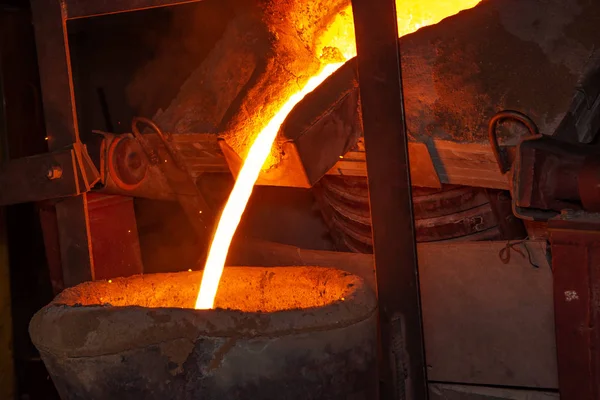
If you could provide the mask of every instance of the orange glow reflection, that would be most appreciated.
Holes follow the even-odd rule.
[[[399,37],[412,33],[425,26],[436,24],[446,18],[459,12],[476,6],[481,0],[396,0],[398,32]],[[356,56],[356,50],[352,8],[349,4],[342,12],[338,13],[316,42],[317,54],[321,54],[324,48],[331,47],[337,48],[346,59]]]

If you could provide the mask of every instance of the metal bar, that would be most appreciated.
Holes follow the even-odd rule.
[[[359,82],[363,119],[371,212],[377,287],[379,300],[382,358],[380,377],[382,384],[381,398],[388,399],[406,398],[414,400],[427,399],[427,383],[420,294],[408,153],[408,142],[405,120],[395,0],[352,0],[357,44]]]
[[[35,33],[41,84],[48,143],[50,151],[61,149],[79,141],[79,135],[74,97],[74,92],[67,32],[66,22],[60,0],[32,0],[31,4]]]
[[[69,197],[56,204],[56,208],[59,233],[58,231],[61,254],[61,261],[63,273],[63,280],[65,287],[73,286],[86,281],[94,280],[94,267],[93,260],[90,258],[92,254],[87,195],[87,193],[76,197]]]
[[[3,355],[0,359],[0,398],[10,399],[14,397],[15,381],[13,348],[13,331],[11,303],[10,267],[8,255],[8,248],[5,215],[5,209],[0,207],[0,351]]]
[[[61,0],[32,0],[31,5],[36,38],[46,129],[50,151],[56,151],[79,142],[79,134],[77,120],[65,13],[65,9]],[[57,203],[58,228],[61,247],[61,261],[66,285],[73,285],[93,277],[93,258],[87,206],[87,198],[85,194]]]
[[[474,143],[461,143],[437,139],[433,139],[430,143],[409,142],[409,157],[412,161],[417,155],[421,163],[433,164],[434,171],[417,163],[410,164],[411,172],[411,181],[414,186],[431,187],[439,187],[439,182],[450,184],[483,187],[497,189],[510,189],[508,176],[500,174],[490,146]],[[216,135],[200,133],[169,133],[175,146],[180,152],[192,176],[196,177],[206,172],[221,172],[228,173],[230,169],[218,144],[218,139]],[[330,175],[367,176],[364,141],[360,138],[355,148],[343,156],[326,174]],[[147,133],[149,143],[158,143],[158,138],[153,133]],[[429,152],[425,152],[424,146],[428,146]]]
[[[600,301],[600,294],[597,289],[600,282],[600,252],[598,245],[600,238],[600,226],[597,215],[563,213],[560,217],[549,221],[548,229],[550,234],[554,291],[554,308],[559,386],[560,398],[564,400],[587,399],[594,400],[600,398],[600,352],[598,348],[600,337],[598,305]]]
[[[66,18],[71,19],[86,18],[119,13],[137,11],[147,9],[179,5],[201,1],[203,0],[61,0],[66,10]]]
[[[78,184],[78,174],[74,151],[70,148],[62,151],[12,160],[4,164],[0,170],[0,187],[11,189],[0,191],[0,205],[5,205],[39,201],[64,197],[80,195],[82,191]]]
[[[13,325],[12,320],[10,266],[8,254],[8,245],[5,212],[5,208],[0,206],[0,351],[4,356],[0,357],[0,398],[10,399],[15,397],[15,378],[13,348]],[[8,156],[7,135],[7,121],[5,113],[5,100],[3,80],[4,80],[2,64],[0,62],[0,162],[4,162]],[[0,187],[6,188],[0,183]]]

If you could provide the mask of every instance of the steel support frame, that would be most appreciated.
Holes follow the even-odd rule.
[[[10,268],[8,253],[8,239],[7,234],[6,211],[4,207],[0,207],[0,350],[4,356],[0,358],[0,398],[13,398],[15,395],[15,369],[13,353],[13,322],[11,306],[11,291]],[[8,154],[6,135],[5,99],[3,83],[3,67],[0,63],[0,161],[4,162]]]
[[[368,0],[353,0],[358,54],[358,63],[368,172],[380,311],[382,350],[382,398],[392,399],[404,392],[409,399],[427,399],[427,386],[417,263],[408,156],[408,143],[405,124],[395,4],[393,0],[381,0],[374,3]],[[76,0],[31,0],[38,47],[46,121],[51,152],[79,141],[67,31],[67,20],[187,3],[200,0],[116,0],[112,2]],[[70,281],[93,279],[93,263],[87,194],[66,199],[57,205],[63,271],[84,271]]]
[[[154,8],[173,6],[201,1],[203,0],[110,0],[106,1],[90,0],[58,0],[63,4],[65,19],[72,19],[86,18],[112,14],[137,11]]]
[[[557,353],[559,392],[562,400],[600,400],[600,310],[598,306],[600,300],[600,218],[598,214],[567,211],[549,222],[548,228],[550,235],[554,289],[554,307]]]
[[[69,2],[62,0],[31,0],[31,7],[35,33],[48,147],[51,152],[60,151],[72,145],[81,145],[77,117],[67,26],[70,6],[77,10],[76,3],[90,6],[96,4],[113,4],[113,2]],[[71,286],[96,278],[94,262],[99,260],[110,260],[110,255],[98,254],[94,257],[92,246],[92,233],[90,225],[90,212],[88,208],[88,194],[84,193],[76,196],[66,197],[56,203],[56,213],[57,225],[44,224],[44,236],[51,236],[57,233],[52,229],[58,227],[58,238],[60,245],[60,260],[48,260],[52,266],[60,262],[64,286]],[[140,251],[133,251],[130,263],[137,266],[137,270],[141,273],[141,259],[138,255]],[[119,214],[114,217],[114,224],[106,223],[105,226],[112,227],[119,226]],[[123,232],[115,232],[115,234],[130,235],[130,228]],[[133,218],[133,206],[129,210]],[[121,1],[114,3],[125,4]],[[100,232],[106,236],[107,232]]]
[[[400,50],[398,36],[395,0],[352,0],[356,37],[359,84],[366,151],[367,168],[380,318],[381,355],[380,372],[382,399],[404,399],[419,400],[428,398],[427,379],[423,333],[421,305],[408,152],[408,142],[404,109]]]

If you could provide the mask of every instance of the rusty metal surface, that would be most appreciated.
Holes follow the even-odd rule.
[[[102,187],[97,190],[103,193],[163,200],[176,200],[175,195],[159,167],[150,163],[138,141],[130,134],[124,134],[118,135],[103,133],[104,138],[101,153],[103,182]]]
[[[493,115],[489,122],[488,129],[488,136],[489,142],[500,171],[503,174],[507,173],[511,167],[508,156],[500,147],[498,139],[498,127],[500,122],[508,120],[519,123],[526,127],[530,136],[533,137],[539,137],[539,131],[537,125],[526,115],[518,111],[512,110],[504,110]]]
[[[60,258],[63,271],[63,281],[66,287],[74,286],[80,283],[94,279],[94,265],[92,257],[92,240],[91,233],[89,229],[89,219],[87,199],[87,193],[78,196],[65,198],[56,203],[58,235],[61,251],[61,256]],[[50,232],[51,235],[56,233]]]
[[[284,157],[281,166],[275,166],[284,170],[282,177],[295,173],[306,175],[307,186],[312,186],[338,162],[340,157],[345,154],[354,146],[361,135],[360,118],[357,107],[359,96],[357,90],[348,90],[357,86],[355,71],[350,69],[339,69],[294,107],[284,122],[277,140],[284,142],[284,147],[287,154],[292,146],[297,154],[297,159]],[[263,178],[269,178],[269,171],[263,174]]]
[[[93,239],[94,249],[94,263],[95,267],[94,274],[94,279],[105,279],[135,275],[143,273],[143,268],[133,201],[132,197],[111,196],[93,193],[88,195],[88,207],[90,230]],[[118,228],[113,225],[115,220],[119,221]]]
[[[144,156],[143,150],[138,142],[134,138],[129,135],[119,135],[110,143],[104,143],[107,150],[105,161],[107,171],[105,176],[110,176],[118,186],[131,191],[140,185],[145,179],[147,175],[149,166],[148,158]]]
[[[433,162],[429,148],[425,143],[415,142],[410,142],[408,145],[409,158],[411,160],[409,164],[411,180],[411,185],[416,186],[434,188],[442,188],[442,183],[439,172]]]
[[[413,188],[413,204],[415,219],[416,238],[418,242],[426,242],[452,240],[473,240],[516,239],[526,236],[521,222],[512,216],[511,198],[506,192],[476,188],[447,186],[442,189]],[[323,178],[314,189],[314,193],[324,218],[330,229],[339,250],[348,250],[368,253],[372,253],[371,219],[368,198],[367,180],[359,177],[341,177],[329,176]]]
[[[15,398],[15,374],[13,340],[13,327],[11,303],[11,292],[10,265],[9,261],[5,215],[5,210],[3,207],[0,211],[0,353],[3,355],[0,358],[0,397],[7,399]],[[0,110],[0,123],[2,120],[2,115]]]
[[[411,183],[415,186],[439,188],[440,183],[501,189],[509,189],[508,177],[499,172],[489,145],[434,140],[429,143],[409,142],[409,153],[411,160]],[[195,178],[207,172],[220,172],[237,174],[241,163],[240,157],[221,142],[215,134],[201,133],[191,133],[175,134],[169,133],[175,146],[182,156],[191,175]],[[133,187],[118,185],[110,181],[117,171],[113,171],[108,177],[105,190],[113,193],[128,194],[135,196],[162,199],[174,199],[165,179],[150,171],[142,183]],[[360,138],[354,147],[342,156],[326,174],[332,176],[367,176],[364,139]],[[306,177],[292,183],[290,175],[285,178],[290,185],[309,186]],[[115,135],[103,132],[106,139],[106,150],[112,151],[110,144],[114,143]],[[290,151],[290,158],[298,153],[294,144],[291,142],[285,145]],[[257,184],[268,185],[275,184],[262,175]],[[147,132],[149,142],[158,144],[158,138]],[[286,175],[286,169],[278,168],[280,177]],[[228,151],[232,151],[228,161],[223,154]],[[107,152],[104,159],[108,160],[113,156]],[[304,177],[305,173],[291,175]],[[304,135],[310,135],[314,132],[309,130]],[[286,168],[293,167],[289,161]],[[301,166],[299,157],[296,166]],[[157,188],[152,188],[158,179]],[[127,174],[135,172],[120,171]]]
[[[44,228],[42,232],[46,258],[53,295],[57,295],[65,288],[62,268],[59,238],[57,234],[58,230],[56,208],[54,202],[50,201],[38,202],[38,209],[41,225]]]
[[[170,142],[170,137],[165,136],[158,126],[150,120],[143,118],[134,118],[132,128],[135,138],[141,146],[150,164],[158,167],[185,213],[197,234],[199,244],[207,243],[210,232],[209,222],[212,222],[213,214],[204,197],[190,174],[184,161],[178,150]],[[138,130],[139,123],[150,126],[160,140],[161,146],[152,146]]]
[[[64,9],[58,0],[36,0],[31,2],[33,20],[35,31],[42,92],[42,97],[49,151],[57,151],[79,141],[72,76]],[[87,215],[87,198],[84,194],[57,202],[58,234],[61,245],[61,260],[65,283],[76,284],[93,277],[93,261],[91,240]]]
[[[42,92],[42,97],[49,150],[55,151],[79,141],[79,131],[77,125],[72,71],[68,45],[68,38],[64,16],[64,10],[59,0],[33,0],[32,5],[32,14],[35,31]]]
[[[508,177],[500,172],[490,146],[477,143],[461,143],[445,140],[433,140],[429,147],[433,163],[439,175],[441,182],[451,184],[499,189],[509,189],[510,186]]]
[[[501,233],[501,238],[509,240],[522,239],[526,237],[533,238],[533,236],[528,234],[526,227],[523,221],[519,219],[513,214],[512,205],[512,199],[509,191],[502,191],[486,189],[487,197]]]
[[[587,157],[579,173],[577,181],[578,181],[578,190],[583,208],[590,212],[600,212],[600,160],[596,157]]]
[[[124,134],[118,135],[99,131],[104,138],[102,149],[103,171],[103,187],[98,190],[104,193],[163,200],[177,200],[178,188],[172,187],[158,165],[151,164],[140,145],[131,134]],[[195,180],[206,173],[229,173],[229,169],[217,142],[217,136],[213,134],[173,134],[167,133],[171,140],[173,146],[180,155],[190,176]],[[156,134],[145,132],[144,136],[152,148],[159,148],[163,145]],[[186,195],[192,193],[188,188],[179,194]]]
[[[99,174],[94,165],[90,161],[84,146],[75,144],[63,150],[34,156],[14,159],[7,162],[0,169],[0,186],[11,189],[0,192],[0,205],[4,205],[53,199],[70,196],[76,196],[89,191],[94,184],[99,181]]]
[[[201,1],[203,0],[53,0],[62,3],[65,10],[65,15],[67,19],[85,18],[118,13],[137,11],[146,9],[184,4]]]
[[[81,193],[78,183],[75,155],[71,148],[63,151],[12,160],[4,164],[0,170],[0,186],[5,188],[0,194],[0,204],[5,205],[36,201],[77,195]],[[48,174],[52,167],[60,168],[64,175],[59,179],[49,179]]]
[[[13,339],[13,321],[11,305],[11,290],[10,265],[8,253],[7,226],[5,216],[6,211],[2,206],[0,209],[0,353],[4,355],[0,359],[0,397],[8,399],[15,397],[15,373]],[[3,67],[0,63],[0,162],[4,162],[9,152],[7,147],[7,120],[5,110],[6,99],[3,81]],[[4,32],[0,31],[0,44],[4,36]],[[0,174],[0,187],[5,187],[1,181],[1,171]],[[4,20],[0,16],[0,21]]]
[[[499,171],[490,146],[477,143],[462,143],[444,140],[434,139],[426,143],[416,142],[409,142],[409,156],[411,160],[417,159],[416,163],[411,161],[411,181],[414,186],[433,187],[439,187],[439,183],[492,188],[497,189],[509,189],[509,182],[508,177]],[[349,152],[329,171],[327,175],[367,176],[364,141],[361,137],[355,147]],[[426,149],[421,148],[426,145]]]
[[[557,392],[546,390],[545,391],[508,388],[502,388],[486,386],[474,386],[455,384],[429,383],[430,400],[513,400],[517,399],[524,400],[559,400],[560,396]]]
[[[367,163],[378,298],[379,302],[381,346],[380,378],[382,382],[381,399],[408,398],[412,400],[427,399],[427,376],[423,335],[420,293],[412,203],[408,147],[408,138],[404,116],[404,100],[395,4],[395,0],[382,0],[375,3],[365,0],[352,0],[356,37],[358,74]]]
[[[600,215],[594,214],[565,212],[561,216],[549,221],[549,228],[552,256],[552,264],[554,279],[554,305],[556,325],[556,338],[558,362],[558,374],[560,394],[562,400],[596,399],[600,398],[600,353],[599,349],[600,339],[600,315],[598,307],[600,296],[598,289],[600,273],[600,253],[598,245],[600,241]]]
[[[73,146],[79,167],[78,184],[83,192],[87,191],[99,177],[93,177],[95,168],[86,152],[80,151],[81,145],[78,124],[66,20],[68,7],[65,2],[58,0],[34,0],[31,4],[40,73],[43,106],[48,147],[51,152],[60,151],[69,146]],[[94,278],[94,259],[88,209],[88,196],[84,193],[78,196],[65,198],[56,203],[57,225],[49,224],[44,226],[45,236],[57,235],[60,243],[60,260],[62,267],[64,284],[68,286],[80,283]],[[120,222],[115,216],[109,225],[113,227],[116,241],[119,236],[118,229]],[[109,2],[92,2],[98,5]]]
[[[571,209],[578,210],[587,207],[595,208],[595,204],[598,200],[597,189],[598,181],[596,177],[598,164],[593,161],[598,158],[600,151],[595,146],[568,143],[545,136],[536,138],[526,139],[518,145],[516,159],[513,165],[513,207],[517,216],[524,219],[544,221],[555,216],[564,209]]]

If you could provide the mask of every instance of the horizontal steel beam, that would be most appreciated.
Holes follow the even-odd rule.
[[[154,8],[179,5],[184,4],[202,1],[203,0],[61,0],[63,5],[64,14],[64,18],[68,20],[73,19],[86,18],[119,13],[137,11]]]
[[[6,205],[31,202],[75,196],[89,191],[94,184],[99,180],[99,174],[86,152],[84,147],[75,145],[69,148],[55,152],[11,160],[0,167],[0,185],[3,189],[0,193],[0,205]]]
[[[5,205],[45,200],[77,195],[81,193],[77,177],[75,155],[72,149],[14,160],[6,163],[0,170],[0,185],[3,189],[0,193],[0,205]]]
[[[507,176],[500,173],[489,144],[469,143],[461,143],[444,140],[434,139],[427,143],[417,142],[408,142],[411,165],[411,181],[414,186],[431,187],[438,187],[439,183],[502,189],[509,189],[509,180]],[[229,166],[219,145],[217,135],[201,133],[186,133],[184,134],[171,134],[174,145],[181,151],[192,176],[198,176],[205,172],[229,172]],[[367,176],[364,140],[361,138],[353,149],[345,154],[326,174],[330,175]],[[261,185],[270,182],[262,176],[256,184]]]

